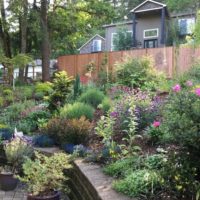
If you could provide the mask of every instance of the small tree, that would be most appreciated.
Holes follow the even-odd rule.
[[[120,28],[118,29],[116,37],[115,37],[113,42],[115,47],[114,50],[127,50],[131,49],[132,41],[132,36],[131,32],[129,32],[127,28],[121,27],[123,28]]]
[[[195,26],[194,33],[195,44],[199,45],[200,43],[200,9],[197,14],[197,18]]]
[[[3,55],[0,55],[0,62],[6,69],[7,67],[8,73],[8,78],[9,84],[12,84],[13,82],[13,73],[15,68],[19,68],[19,70],[22,66],[22,68],[33,61],[31,57],[29,55],[23,54],[18,54],[12,58],[7,57]]]

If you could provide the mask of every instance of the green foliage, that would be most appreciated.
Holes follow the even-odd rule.
[[[97,108],[98,105],[101,104],[105,96],[103,93],[104,92],[99,91],[98,89],[92,88],[90,89],[89,89],[84,93],[82,94],[78,100],[79,101],[90,105],[94,107],[95,108]]]
[[[8,163],[11,164],[12,168],[12,172],[16,172],[14,171],[19,170],[23,163],[27,157],[32,157],[33,153],[33,151],[32,147],[21,139],[16,137],[17,138],[12,139],[10,142],[5,144],[4,149],[6,157]]]
[[[114,177],[119,177],[123,178],[127,176],[126,175],[131,173],[135,170],[138,170],[143,164],[142,158],[140,157],[135,156],[133,157],[128,157],[121,159],[117,160],[117,161],[110,164],[104,167],[103,171],[107,174]]]
[[[45,96],[50,95],[53,91],[52,87],[52,83],[48,82],[44,82],[46,83],[36,83],[35,88],[35,96],[37,99],[41,99]]]
[[[194,33],[195,44],[199,45],[200,43],[200,9],[197,13],[197,17],[195,26]]]
[[[0,97],[0,108],[3,107],[4,103],[4,98],[2,97]]]
[[[153,144],[157,144],[160,140],[161,139],[163,134],[162,133],[161,129],[159,127],[155,127],[152,125],[150,126],[146,129],[145,134],[147,137],[152,143]]]
[[[15,91],[15,95],[17,98],[17,99],[22,101],[25,100],[31,99],[33,96],[33,87],[29,86],[25,86],[21,87],[17,87]]]
[[[23,102],[15,103],[9,106],[3,111],[1,116],[0,117],[0,123],[6,124],[8,125],[15,126],[15,123],[22,118],[21,113],[25,110],[29,108],[31,108],[35,106],[35,103],[36,102],[28,100],[30,101],[25,101],[22,103]]]
[[[52,88],[53,92],[48,96],[48,101],[49,105],[48,108],[52,111],[58,110],[60,106],[63,106],[65,102],[68,95],[70,94],[71,90],[72,79],[69,77],[65,71],[62,71],[55,74],[55,78],[53,79],[53,83]]]
[[[151,58],[147,57],[139,58],[141,59],[128,57],[122,62],[117,64],[116,67],[116,81],[120,84],[135,88],[139,88],[149,90],[156,90],[157,87],[164,77],[161,73],[156,70],[153,63]]]
[[[92,120],[94,114],[94,110],[91,106],[84,103],[76,102],[73,104],[68,104],[64,106],[64,107],[60,109],[60,116],[63,118],[72,119],[76,118],[77,119],[82,118],[80,117],[85,116],[87,119]]]
[[[48,157],[44,155],[37,153],[36,152],[36,157],[34,161],[30,160],[32,159],[27,159],[25,163],[23,164],[23,168],[24,176],[19,178],[22,182],[26,183],[28,187],[28,190],[31,194],[41,196],[51,193],[51,191],[55,189],[58,190],[63,188],[63,182],[68,179],[64,174],[63,170],[71,168],[70,161],[70,157],[63,153],[56,153],[52,156]],[[67,185],[65,183],[65,189],[69,189]]]
[[[168,157],[164,154],[153,154],[151,155],[146,157],[144,161],[145,168],[146,166],[149,169],[155,170],[159,170],[163,168],[166,164],[167,160],[168,162]]]
[[[76,78],[74,84],[74,99],[78,99],[77,98],[81,93],[80,79],[80,76],[78,75],[76,75]]]
[[[179,92],[175,92],[170,95],[166,104],[163,111],[163,122],[161,126],[161,130],[164,134],[163,137],[164,140],[169,140],[177,143],[181,146],[188,147],[191,151],[194,147],[194,149],[199,149],[199,143],[198,145],[199,137],[199,133],[200,129],[199,126],[200,120],[199,122],[200,116],[200,98],[193,92],[195,91],[190,91],[190,89],[186,89]]]
[[[115,122],[115,119],[109,116],[101,116],[100,120],[97,122],[97,126],[95,128],[96,133],[103,138],[102,142],[107,146],[109,147],[112,142],[112,137],[114,133],[113,127]]]
[[[105,97],[102,102],[103,103],[99,104],[98,108],[102,109],[104,112],[105,113],[109,111],[112,105],[111,99],[110,99],[107,97]]]
[[[156,190],[161,187],[162,183],[161,185],[162,180],[160,175],[157,171],[144,169],[142,170],[137,170],[129,174],[125,179],[114,182],[113,187],[119,192],[121,192],[131,197],[139,197],[141,194],[146,195],[155,193]]]
[[[113,40],[114,46],[114,50],[118,51],[125,50],[130,50],[132,46],[132,35],[130,31],[129,33],[127,28],[119,27],[121,28],[118,28],[116,35],[116,37],[114,37],[114,42]]]
[[[72,120],[66,119],[54,118],[50,120],[44,130],[47,134],[55,140],[59,145],[64,144],[70,143],[74,144],[78,144],[86,142],[86,138],[87,138],[91,129],[91,123],[84,117],[79,118],[81,119],[70,119]]]

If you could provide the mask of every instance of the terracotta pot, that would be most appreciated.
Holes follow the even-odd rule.
[[[18,180],[16,177],[15,179],[12,173],[0,173],[0,186],[1,190],[8,191],[14,190],[17,186]]]
[[[27,200],[60,200],[60,193],[57,191],[55,191],[55,193],[49,196],[40,197],[38,196],[34,196],[30,194],[28,195]]]

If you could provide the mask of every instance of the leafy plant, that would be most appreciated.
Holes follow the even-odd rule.
[[[104,113],[108,112],[111,107],[112,103],[111,100],[107,97],[105,97],[102,102],[103,103],[99,104],[98,108],[102,109],[104,112]]]
[[[70,119],[65,119],[55,118],[50,120],[44,130],[48,135],[54,139],[54,141],[61,145],[62,144],[70,143],[74,144],[78,144],[85,143],[88,136],[91,128],[92,128],[91,123],[84,117],[79,118],[81,119],[74,119],[68,120]]]
[[[141,59],[128,57],[122,62],[117,64],[116,67],[116,79],[119,84],[125,85],[134,88],[138,88],[152,90],[156,90],[157,87],[161,81],[164,77],[161,73],[157,72],[155,68],[151,58],[147,57],[139,58]]]
[[[157,171],[144,169],[142,170],[137,170],[131,173],[123,179],[115,182],[113,183],[113,187],[119,192],[121,192],[131,197],[139,197],[141,194],[146,195],[155,193],[156,190],[161,187],[162,183],[162,179],[160,175]]]
[[[114,177],[119,177],[123,178],[127,176],[126,175],[131,173],[135,170],[138,170],[143,164],[143,158],[141,157],[135,156],[131,157],[133,156],[129,157],[128,157],[120,159],[104,167],[103,171],[107,174]]]
[[[56,189],[57,190],[63,188],[63,182],[69,178],[64,174],[63,170],[71,168],[70,161],[70,157],[63,153],[56,153],[52,156],[48,157],[44,155],[37,153],[36,152],[36,157],[34,161],[30,159],[27,159],[25,163],[23,164],[23,168],[24,176],[19,178],[22,182],[26,183],[28,187],[28,191],[32,194],[41,197],[52,193],[52,190]],[[69,190],[69,189],[67,185],[65,184],[64,188]]]
[[[53,91],[52,87],[52,83],[48,82],[42,83],[38,82],[40,83],[36,83],[35,88],[35,96],[37,99],[41,99],[45,97],[44,96],[50,95]]]
[[[103,93],[104,92],[102,92],[97,89],[92,88],[90,89],[89,89],[81,95],[79,99],[77,100],[79,101],[90,105],[94,107],[95,108],[97,108],[98,105],[101,104],[105,96]]]
[[[62,72],[55,73],[55,78],[53,79],[53,83],[52,88],[53,92],[49,95],[47,99],[49,104],[48,108],[49,108],[50,111],[54,111],[59,109],[60,107],[64,105],[65,102],[67,97],[71,92],[72,78],[70,77],[68,77],[67,73],[64,71],[60,71]]]
[[[78,99],[77,98],[81,93],[80,79],[80,76],[78,75],[76,75],[76,78],[74,82],[74,99]]]
[[[4,149],[7,161],[12,167],[12,172],[16,172],[16,170],[19,170],[26,158],[27,157],[31,157],[33,154],[33,149],[29,144],[25,142],[21,139],[17,137],[15,138],[14,138],[9,142],[4,145]]]
[[[61,118],[74,119],[74,118],[77,119],[82,118],[80,117],[85,116],[87,119],[92,120],[94,112],[93,106],[92,108],[91,106],[84,103],[77,102],[73,104],[68,104],[64,106],[64,107],[60,109],[60,116]]]

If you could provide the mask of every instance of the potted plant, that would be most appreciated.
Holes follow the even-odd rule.
[[[71,166],[69,163],[69,156],[63,153],[56,153],[52,156],[48,157],[44,155],[37,152],[35,154],[35,159],[33,160],[29,159],[29,158],[25,161],[23,165],[23,169],[24,175],[18,178],[28,186],[28,191],[29,193],[27,199],[30,200],[60,200],[60,195],[59,191],[61,190],[63,185],[63,181],[67,180],[68,179],[64,174],[63,170],[71,168]],[[69,192],[69,189],[65,184],[65,190],[66,188]]]
[[[17,137],[15,137],[10,141],[6,143],[4,143],[4,146],[3,146],[6,158],[6,164],[2,166],[2,168],[0,172],[0,188],[5,191],[13,190],[16,188],[18,180],[14,175],[18,174],[26,157],[31,157],[33,154],[33,148],[27,143],[21,139]]]

